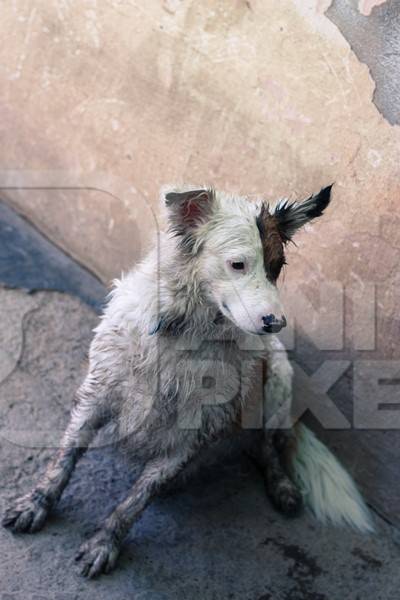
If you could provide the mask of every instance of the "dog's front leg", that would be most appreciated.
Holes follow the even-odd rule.
[[[81,574],[92,579],[102,573],[107,573],[114,568],[120,551],[121,543],[131,527],[150,501],[165,484],[172,480],[185,465],[190,458],[191,452],[182,451],[173,455],[163,456],[148,462],[128,495],[109,516],[99,530],[86,542],[82,545],[75,560],[82,562]]]
[[[299,512],[302,506],[302,497],[300,492],[289,476],[289,463],[288,456],[295,443],[295,439],[291,424],[292,383],[293,373],[292,368],[284,348],[276,338],[271,345],[273,350],[268,358],[267,367],[267,378],[264,387],[264,434],[261,451],[262,466],[266,481],[268,493],[273,503],[280,511],[289,516],[294,516]]]
[[[32,533],[41,529],[44,524],[52,506],[57,502],[69,480],[77,462],[86,450],[99,428],[104,424],[106,417],[104,406],[105,391],[92,376],[88,376],[77,392],[77,402],[72,412],[70,421],[54,459],[49,464],[44,475],[29,493],[13,501],[6,511],[2,522],[3,526],[15,532],[27,532]]]

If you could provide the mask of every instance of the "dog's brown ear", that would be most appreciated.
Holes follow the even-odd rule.
[[[330,202],[332,185],[329,185],[316,194],[301,202],[290,202],[286,200],[277,205],[273,213],[276,218],[283,241],[286,242],[290,241],[297,230],[310,221],[322,215],[324,211]]]
[[[173,230],[178,234],[185,234],[195,229],[198,225],[207,221],[212,211],[214,199],[214,191],[210,189],[193,190],[180,192],[170,191],[165,194],[165,202],[169,212],[169,217]]]

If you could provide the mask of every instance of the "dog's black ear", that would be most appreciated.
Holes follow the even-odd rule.
[[[318,193],[301,202],[290,202],[286,200],[278,204],[273,213],[277,220],[282,239],[286,242],[290,241],[297,230],[310,221],[322,215],[330,201],[332,184],[324,188]]]
[[[165,193],[165,202],[169,212],[169,218],[172,226],[177,234],[184,234],[191,230],[193,231],[199,224],[206,222],[211,213],[214,200],[214,191],[210,189],[200,189],[180,192],[172,191]]]

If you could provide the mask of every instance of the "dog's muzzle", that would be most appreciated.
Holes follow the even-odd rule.
[[[287,323],[286,319],[284,315],[279,319],[276,318],[275,315],[271,314],[263,317],[262,318],[264,324],[263,327],[263,331],[267,333],[278,333],[282,328],[286,327]]]

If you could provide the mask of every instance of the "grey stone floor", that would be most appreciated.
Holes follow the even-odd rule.
[[[14,535],[0,529],[0,600],[138,599],[143,600],[173,599],[314,600],[365,599],[398,600],[400,583],[400,548],[396,542],[395,531],[377,517],[377,534],[370,537],[318,525],[306,514],[295,520],[285,520],[269,506],[260,476],[245,459],[229,459],[201,474],[184,488],[159,499],[150,506],[129,536],[117,568],[111,575],[89,582],[81,578],[74,563],[74,555],[81,540],[122,496],[135,474],[110,449],[95,449],[82,460],[56,511],[43,531],[34,535]],[[84,372],[86,352],[97,318],[90,308],[74,297],[57,292],[27,292],[0,288],[0,422],[2,439],[0,444],[1,508],[15,495],[26,491],[42,470],[52,451],[41,446],[55,442],[66,421],[73,393]]]

